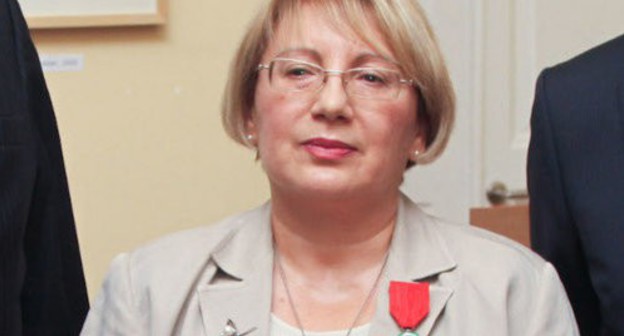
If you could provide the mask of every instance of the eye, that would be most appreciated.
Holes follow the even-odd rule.
[[[376,75],[371,73],[367,73],[362,75],[362,79],[369,82],[373,83],[375,82],[379,82],[383,83],[384,81],[384,79],[379,76]]]
[[[318,79],[322,77],[322,72],[313,65],[291,60],[280,59],[275,61],[274,66],[275,74],[272,79],[276,85],[291,91],[300,91],[308,89],[319,83]]]
[[[318,71],[312,66],[307,64],[292,62],[288,62],[283,64],[279,64],[279,72],[281,76],[290,80],[300,80],[309,78],[317,76]]]
[[[312,73],[306,68],[304,67],[299,66],[301,67],[294,67],[290,69],[287,71],[287,75],[292,76],[298,77],[308,75]]]
[[[384,71],[372,69],[358,69],[355,75],[355,79],[362,84],[372,86],[385,86],[390,85],[392,81],[392,77],[390,73]]]

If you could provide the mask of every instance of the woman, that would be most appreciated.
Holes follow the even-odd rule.
[[[444,149],[453,121],[454,100],[450,81],[433,35],[421,9],[411,0],[271,0],[248,30],[234,61],[223,109],[226,129],[235,140],[256,149],[271,186],[271,201],[260,208],[230,218],[217,225],[176,234],[117,258],[83,329],[85,335],[353,335],[518,335],[573,335],[577,333],[572,313],[554,269],[529,251],[502,238],[472,228],[449,225],[426,215],[398,191],[406,168],[435,159]]]

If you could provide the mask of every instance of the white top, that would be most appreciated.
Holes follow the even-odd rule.
[[[301,332],[299,328],[294,327],[288,324],[275,316],[271,313],[270,330],[269,336],[301,336]],[[346,336],[349,330],[337,330],[339,331],[315,332],[305,331],[305,336]],[[370,331],[370,325],[372,324],[368,323],[352,329],[350,336],[368,336]]]

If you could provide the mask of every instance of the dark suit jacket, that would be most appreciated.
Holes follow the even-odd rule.
[[[582,335],[624,335],[624,35],[591,50],[567,62],[546,70],[539,77],[531,122],[532,132],[528,160],[528,186],[530,195],[531,237],[534,249],[553,264],[559,272],[573,306]]]
[[[77,335],[88,310],[88,303],[57,127],[54,114],[37,55],[16,0],[0,0],[0,335]]]

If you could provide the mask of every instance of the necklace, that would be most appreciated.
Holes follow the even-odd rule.
[[[284,271],[279,254],[276,249],[274,253],[274,258],[278,272],[285,290],[288,301],[298,327],[301,333],[301,336],[306,336],[302,322],[298,313],[289,289],[288,280]],[[345,336],[349,336],[359,320],[365,309],[368,306],[374,295],[386,266],[388,259],[388,254],[387,252],[373,285],[369,291],[365,300],[359,309],[354,320],[348,330]]]

